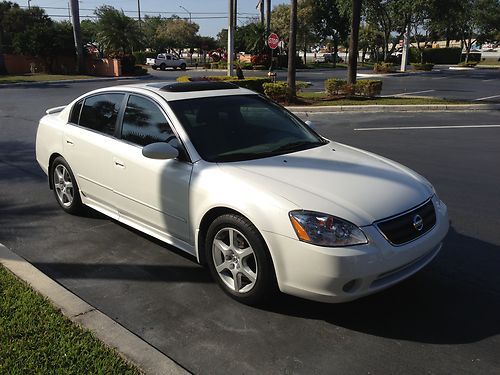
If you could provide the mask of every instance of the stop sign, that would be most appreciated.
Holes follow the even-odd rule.
[[[270,35],[269,33],[268,40],[267,38],[269,48],[274,49],[276,49],[278,46],[279,42],[279,38],[277,34],[273,33],[271,33]]]

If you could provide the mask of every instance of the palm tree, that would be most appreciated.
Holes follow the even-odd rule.
[[[354,84],[356,81],[357,69],[358,51],[359,29],[361,13],[362,0],[352,0],[352,9],[351,32],[349,46],[348,74],[348,78],[347,80],[349,84]]]
[[[129,54],[135,49],[140,46],[141,36],[139,26],[137,22],[120,11],[110,6],[100,6],[95,12],[98,18],[97,27],[97,40],[101,47],[110,55],[121,56]]]

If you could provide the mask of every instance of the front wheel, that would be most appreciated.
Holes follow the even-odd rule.
[[[57,157],[52,164],[51,173],[51,182],[57,202],[64,211],[71,214],[77,214],[82,210],[83,206],[80,196],[78,186],[71,169],[63,157]]]
[[[160,66],[160,70],[165,71],[166,69],[166,64],[164,63],[163,62]]]
[[[206,250],[208,266],[213,277],[224,291],[234,299],[249,305],[256,305],[267,301],[277,290],[274,268],[268,249],[262,237],[255,226],[244,217],[233,214],[227,214],[219,217],[211,224],[207,233]]]

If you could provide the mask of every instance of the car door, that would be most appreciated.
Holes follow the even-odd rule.
[[[155,142],[168,142],[179,147],[180,142],[173,131],[165,114],[157,103],[143,96],[131,94],[127,100],[121,126],[121,141],[118,146],[113,149],[113,186],[116,196],[116,204],[120,217],[129,222],[145,226],[150,230],[163,235],[172,236],[184,242],[189,242],[188,219],[188,194],[192,168],[192,164],[185,158],[162,160],[149,159],[142,155],[142,147]]]
[[[86,203],[106,210],[110,216],[117,216],[113,205],[114,195],[112,188],[112,173],[114,165],[111,150],[118,141],[114,136],[118,121],[118,115],[126,94],[120,93],[103,93],[87,97],[76,103],[72,111],[69,122],[65,129],[63,143],[64,156],[75,174],[81,192]]]

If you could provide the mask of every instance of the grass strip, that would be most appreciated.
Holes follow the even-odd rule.
[[[25,74],[23,75],[10,75],[0,76],[0,84],[22,83],[41,82],[46,82],[64,80],[76,80],[96,78],[94,76],[82,75],[67,75],[45,74]]]
[[[140,374],[139,370],[126,362],[113,350],[107,347],[97,339],[89,332],[77,326],[64,316],[45,298],[30,288],[25,282],[21,281],[0,265],[0,374]]]
[[[389,97],[361,98],[363,97],[355,98],[345,98],[328,100],[325,93],[315,92],[303,92],[298,94],[298,98],[305,103],[297,103],[297,105],[324,106],[334,106],[357,105],[422,105],[445,104],[470,104],[469,102],[461,101],[456,101],[438,98],[419,98]]]

